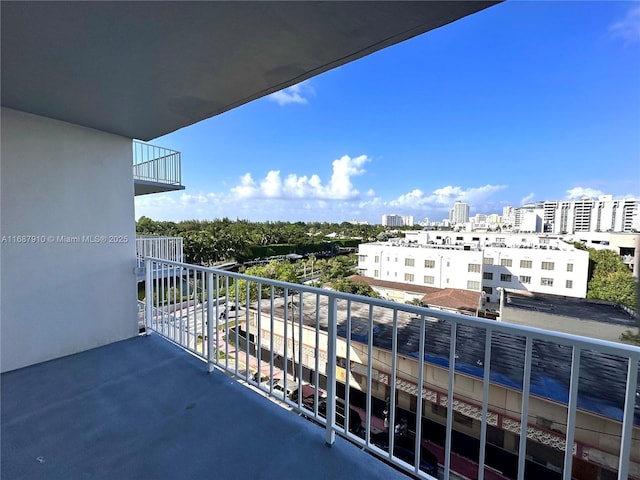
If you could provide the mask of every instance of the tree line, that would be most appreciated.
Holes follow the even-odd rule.
[[[136,223],[137,235],[178,236],[183,237],[185,260],[190,263],[211,265],[218,262],[229,261],[245,262],[254,259],[291,253],[307,254],[335,250],[339,247],[356,247],[359,243],[373,241],[386,229],[379,225],[357,225],[346,222],[339,223],[319,222],[255,222],[239,219],[234,221],[227,218],[208,220],[187,220],[178,222],[156,221],[143,216]]]

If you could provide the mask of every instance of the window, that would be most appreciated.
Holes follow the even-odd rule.
[[[530,260],[520,260],[520,267],[523,268],[532,268],[532,261]]]
[[[424,263],[424,267],[427,268],[435,268],[435,260],[425,260]]]
[[[408,282],[413,282],[414,280],[414,274],[405,273],[404,276],[404,280]]]
[[[573,263],[568,263],[567,266],[567,272],[573,272]]]
[[[375,256],[374,258],[374,262],[377,263],[379,263],[379,256]]]
[[[483,287],[483,291],[488,295],[492,294],[493,292],[493,288],[491,287],[485,287],[487,286]]]
[[[415,265],[415,260],[412,258],[405,258],[404,263],[405,266],[412,267]]]
[[[501,266],[510,267],[512,267],[512,259],[501,259]]]
[[[358,255],[358,261],[361,262],[365,262],[367,257],[366,255]]]
[[[467,427],[471,428],[473,425],[473,420],[472,418],[462,414],[458,412],[454,412],[454,420],[455,422]]]
[[[542,270],[554,270],[554,262],[547,262],[543,261],[541,266]]]
[[[493,273],[491,272],[483,272],[483,279],[486,280],[493,280]]]
[[[463,237],[461,236],[457,236],[456,239],[456,241],[462,241],[463,239]]]
[[[523,284],[530,284],[531,282],[531,276],[519,276],[519,281]]]
[[[432,413],[442,417],[446,417],[447,415],[447,408],[446,406],[442,406],[435,403],[430,403]]]
[[[485,257],[483,261],[484,264],[489,265],[493,265],[494,261],[492,257]]]
[[[551,278],[542,277],[541,280],[541,286],[553,286],[553,279]]]
[[[500,281],[503,282],[511,282],[512,280],[512,275],[510,274],[501,274],[500,277]]]
[[[424,276],[424,284],[431,285],[433,285],[435,282],[435,277],[433,276]]]
[[[573,284],[572,280],[566,280],[566,284],[565,285],[567,289],[572,289]]]
[[[374,270],[374,277],[378,277],[379,275],[379,270]]]
[[[481,269],[481,265],[479,264],[468,264],[468,272],[476,273],[480,273]]]
[[[480,289],[480,282],[476,281],[472,281],[470,280],[468,281],[467,282],[467,289],[470,290],[479,291]]]

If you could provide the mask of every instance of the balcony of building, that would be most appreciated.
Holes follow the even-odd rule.
[[[146,235],[138,235],[136,238],[136,274],[138,282],[142,282],[145,278],[144,269],[144,257],[151,257],[178,262],[184,261],[184,245],[182,237],[170,237]],[[166,275],[173,275],[168,268],[164,273]]]
[[[196,478],[209,475],[224,478],[404,478],[404,473],[422,478],[566,478],[640,478],[640,414],[638,402],[638,348],[507,324],[163,260],[146,260],[144,319],[147,335],[2,374],[2,478]],[[407,425],[399,436],[388,425]],[[527,424],[527,436],[519,435],[522,425]]]
[[[1,477],[8,479],[172,479],[225,478],[400,479],[405,477],[339,437],[333,448],[326,448],[323,430],[218,371],[208,375],[202,361],[158,336],[134,338],[2,375],[2,458]]]
[[[181,171],[181,153],[177,151],[134,140],[133,143],[133,172],[135,192],[136,196],[154,193],[159,193],[186,189],[182,184]]]

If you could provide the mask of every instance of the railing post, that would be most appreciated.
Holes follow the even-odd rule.
[[[152,272],[152,261],[148,258],[144,257],[145,275],[145,333],[148,337],[150,334],[152,322],[153,306]]]
[[[628,366],[626,391],[622,426],[620,450],[618,479],[628,479],[630,455],[633,441],[632,435],[634,424],[634,412],[636,400],[635,399],[637,386],[638,368],[638,360],[632,358],[628,358]]]
[[[214,329],[213,327],[215,320],[213,313],[213,272],[208,271],[206,277],[206,291],[207,313],[207,356],[208,372],[210,373],[214,370],[213,357],[213,333]],[[216,347],[217,345],[217,336],[216,338]],[[216,335],[218,333],[216,329]]]
[[[336,377],[336,355],[337,343],[336,339],[337,331],[337,301],[335,296],[331,292],[328,296],[328,321],[327,344],[327,363],[326,367],[327,383],[326,420],[325,442],[328,446],[332,446],[335,441],[335,431]]]

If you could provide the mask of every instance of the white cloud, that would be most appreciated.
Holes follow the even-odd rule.
[[[364,164],[371,160],[365,154],[354,158],[345,155],[339,159],[332,161],[333,172],[328,184],[324,185],[320,177],[316,173],[309,177],[305,175],[299,176],[293,173],[286,176],[283,181],[280,170],[272,170],[257,184],[250,173],[246,173],[240,180],[239,184],[231,189],[232,194],[240,198],[288,198],[332,200],[350,200],[359,198],[360,193],[353,185],[351,178],[365,173]]]
[[[315,89],[306,80],[300,83],[284,89],[267,96],[267,98],[277,103],[282,106],[289,104],[304,104],[308,103],[308,98],[315,95]]]
[[[450,208],[456,200],[468,203],[473,207],[477,207],[484,202],[491,196],[497,192],[507,188],[503,185],[492,185],[488,184],[480,187],[475,187],[464,190],[459,186],[447,186],[437,189],[430,193],[426,193],[419,189],[415,189],[387,203],[388,206],[395,207],[430,208],[442,210],[444,208]]]
[[[246,198],[254,196],[259,191],[250,173],[246,173],[246,174],[242,176],[240,180],[240,184],[232,188],[232,192],[242,198]]]
[[[277,198],[281,196],[282,188],[282,182],[280,178],[280,171],[270,171],[260,185],[262,191],[266,197],[271,198]]]
[[[614,38],[621,38],[627,43],[631,43],[640,41],[640,6],[635,6],[634,8],[630,9],[624,19],[609,26],[609,30]]]
[[[524,205],[530,203],[535,198],[535,194],[532,192],[521,199],[521,205]]]
[[[599,196],[604,194],[602,191],[595,189],[587,187],[576,187],[566,191],[566,198],[570,200],[578,200],[584,198],[582,197],[596,198]]]

